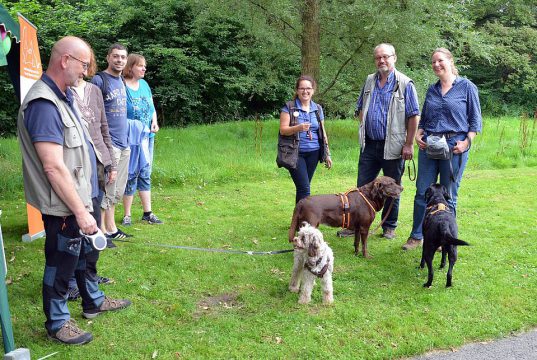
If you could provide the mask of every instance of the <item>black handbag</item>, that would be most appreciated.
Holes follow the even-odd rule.
[[[278,140],[278,148],[276,162],[279,168],[283,167],[287,169],[295,169],[297,165],[298,160],[299,146],[299,132],[289,136],[279,133]],[[287,108],[289,109],[290,121],[290,126],[294,126],[297,125],[298,120],[293,113],[297,110],[292,101],[287,103]]]

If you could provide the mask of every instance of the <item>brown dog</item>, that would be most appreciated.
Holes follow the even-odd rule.
[[[357,189],[348,193],[348,197],[350,220],[348,228],[355,231],[355,239],[354,243],[355,251],[355,255],[358,255],[360,239],[362,244],[362,253],[364,257],[368,257],[367,246],[367,240],[370,227],[375,217],[375,214],[383,208],[385,200],[389,197],[397,198],[404,188],[397,184],[394,179],[385,176],[381,176],[373,181]],[[289,231],[289,242],[293,242],[293,240],[300,224],[305,221],[315,227],[323,224],[334,227],[342,227],[344,211],[340,196],[336,194],[324,195],[310,196],[298,202],[295,207]]]

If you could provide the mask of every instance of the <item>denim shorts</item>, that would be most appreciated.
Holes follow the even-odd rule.
[[[139,173],[132,177],[128,179],[125,190],[125,195],[131,196],[135,194],[136,190],[141,191],[151,191],[151,167],[149,164],[142,169],[141,169]]]

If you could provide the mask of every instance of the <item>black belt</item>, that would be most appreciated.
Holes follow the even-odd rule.
[[[451,132],[443,133],[437,133],[431,132],[427,134],[429,135],[436,136],[443,136],[447,139],[449,139],[456,136],[464,134],[464,133]]]

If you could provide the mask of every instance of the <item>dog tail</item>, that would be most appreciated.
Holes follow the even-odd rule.
[[[440,230],[443,236],[442,243],[449,245],[465,246],[469,246],[470,244],[451,235],[451,230],[446,222],[442,222],[440,226]]]
[[[446,243],[450,245],[465,246],[470,246],[470,244],[462,240],[456,238],[450,235],[446,235],[445,237]]]
[[[293,242],[296,232],[299,226],[298,221],[301,206],[301,202],[298,202],[295,207],[291,221],[291,223],[288,235],[289,242]]]

